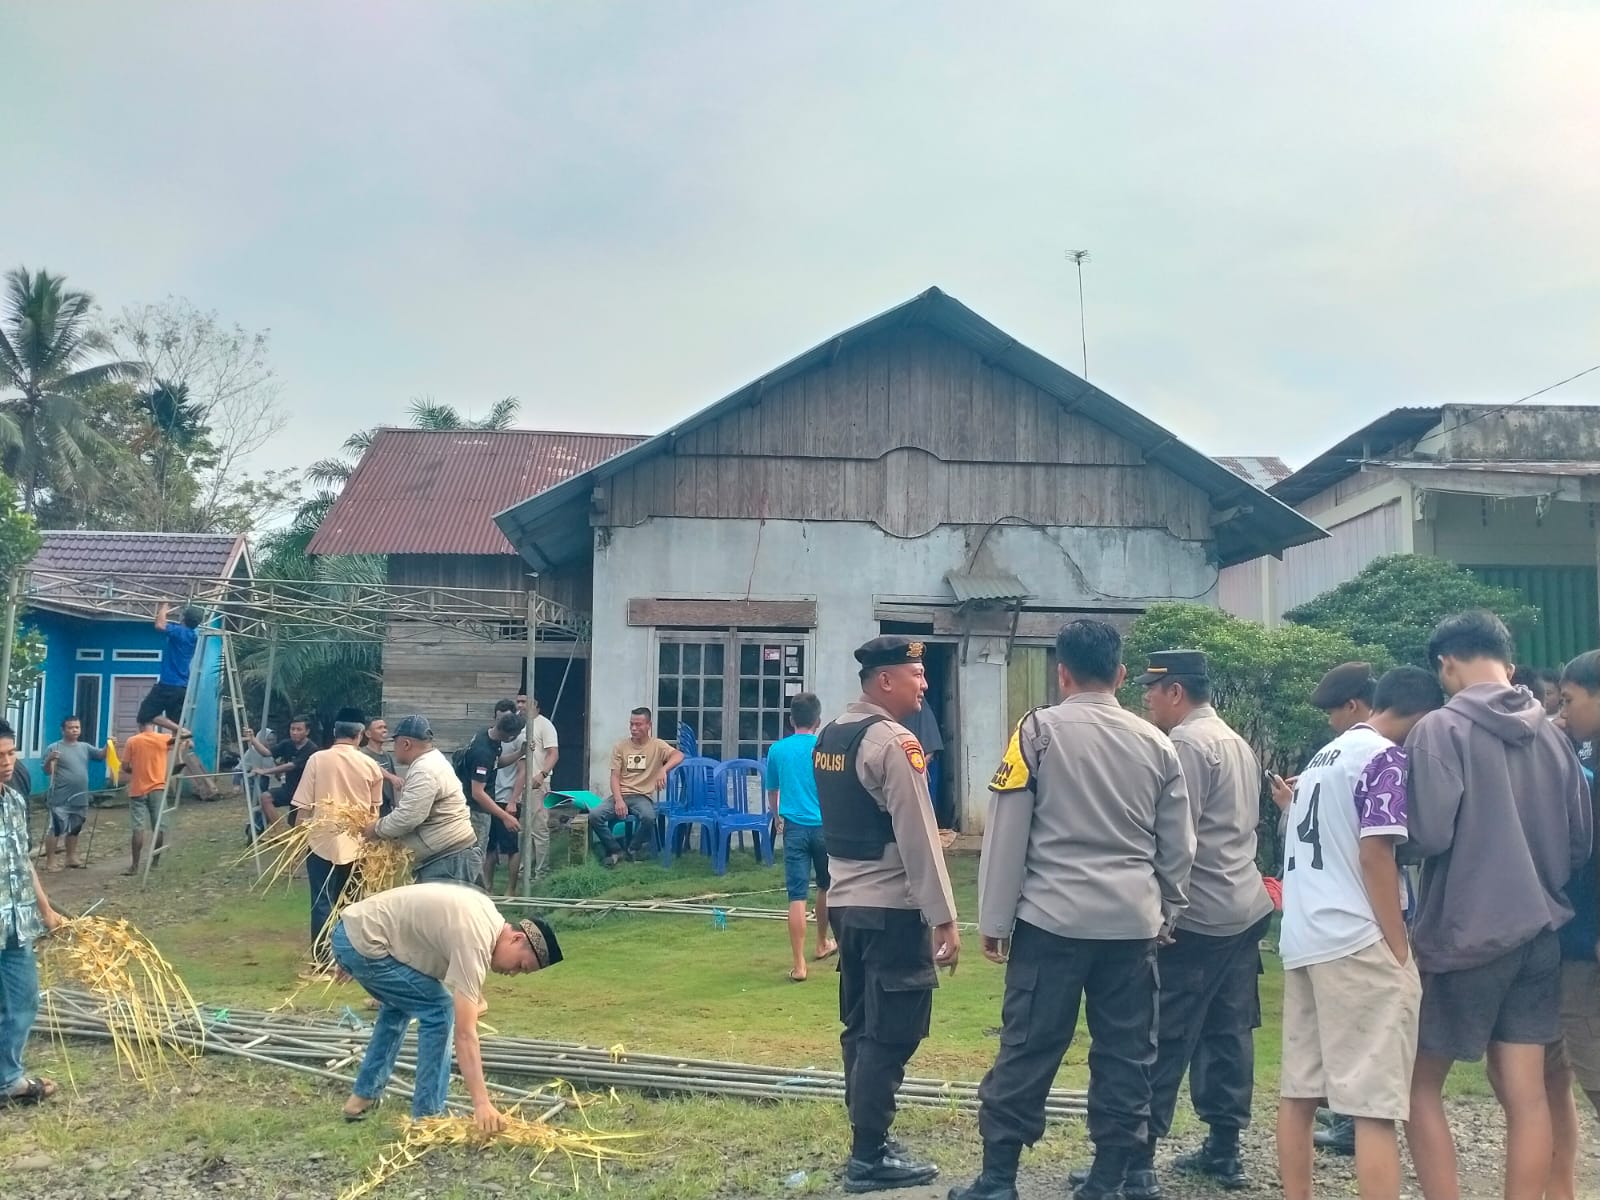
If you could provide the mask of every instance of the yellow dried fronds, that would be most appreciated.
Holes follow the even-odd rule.
[[[504,1148],[531,1156],[530,1181],[552,1155],[563,1155],[572,1169],[575,1189],[579,1165],[592,1164],[598,1174],[606,1163],[627,1157],[626,1153],[611,1144],[639,1135],[601,1133],[589,1128],[581,1130],[558,1127],[546,1121],[526,1119],[514,1109],[505,1112],[506,1124],[503,1130],[487,1139],[478,1132],[470,1117],[455,1115],[432,1117],[407,1123],[403,1138],[383,1153],[364,1177],[341,1194],[339,1200],[361,1200],[437,1149]],[[574,1091],[573,1102],[583,1112]]]
[[[120,1068],[126,1068],[134,1078],[147,1084],[170,1070],[171,1058],[194,1059],[199,1052],[173,1043],[167,1036],[181,1025],[193,1027],[185,1033],[203,1032],[204,1026],[197,1006],[185,983],[156,947],[127,921],[88,916],[67,920],[38,944],[39,968],[47,1006],[53,1011],[53,989],[70,984],[82,986],[101,1002],[103,1016],[110,1032]]]
[[[349,890],[353,901],[407,884],[411,881],[413,864],[412,854],[396,841],[363,842],[361,855],[354,865]]]

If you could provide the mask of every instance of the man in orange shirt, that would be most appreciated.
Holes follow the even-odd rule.
[[[336,819],[340,809],[362,810],[357,830],[379,819],[385,772],[359,748],[366,724],[364,713],[352,708],[341,709],[335,718],[333,745],[311,755],[292,799],[292,807],[299,811],[297,819],[311,821],[306,869],[311,892],[311,925],[312,967],[306,978],[332,973],[334,966],[329,942],[331,914],[347,885],[361,849],[360,835],[342,831]]]
[[[129,785],[132,866],[124,873],[130,876],[138,874],[148,831],[157,829],[154,846],[151,851],[156,865],[165,842],[165,830],[157,830],[173,741],[152,720],[141,724],[140,732],[128,739],[121,762],[121,776]]]

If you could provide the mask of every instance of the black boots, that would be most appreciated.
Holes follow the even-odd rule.
[[[1126,1147],[1096,1147],[1094,1158],[1090,1169],[1069,1173],[1069,1183],[1073,1200],[1124,1200],[1124,1181],[1133,1163],[1133,1154]]]
[[[938,1175],[938,1166],[909,1158],[905,1150],[897,1141],[884,1137],[871,1137],[856,1132],[842,1185],[849,1194],[921,1186],[932,1182]]]
[[[1199,1149],[1177,1157],[1173,1164],[1176,1169],[1208,1177],[1226,1190],[1242,1190],[1249,1187],[1249,1180],[1240,1157],[1238,1144],[1239,1130],[1212,1126],[1204,1143]]]
[[[1010,1143],[1002,1144],[985,1142],[984,1147],[983,1169],[976,1181],[964,1188],[952,1188],[948,1195],[948,1200],[1018,1200],[1016,1180],[1021,1150],[1020,1144]]]
[[[1162,1194],[1160,1183],[1153,1165],[1153,1149],[1136,1153],[1129,1160],[1123,1174],[1121,1196],[1126,1200],[1161,1200]],[[1069,1173],[1069,1184],[1075,1189],[1088,1183],[1091,1177],[1091,1168],[1082,1168]]]

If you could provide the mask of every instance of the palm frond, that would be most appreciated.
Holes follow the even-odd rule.
[[[490,430],[502,430],[510,428],[520,413],[520,402],[516,396],[508,396],[496,402],[485,417],[470,423],[475,428]]]
[[[354,470],[354,465],[343,459],[328,457],[316,461],[305,468],[304,475],[308,481],[319,486],[333,486],[347,482]]]
[[[344,442],[341,448],[347,452],[355,454],[362,454],[371,447],[377,433],[377,429],[367,429],[350,435]]]
[[[453,406],[438,402],[429,397],[413,399],[407,407],[413,423],[417,428],[429,430],[456,430],[464,427],[463,419]]]

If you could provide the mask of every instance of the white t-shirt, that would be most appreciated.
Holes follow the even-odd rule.
[[[502,744],[502,757],[527,745],[529,749],[527,757],[528,768],[536,777],[544,768],[544,754],[547,749],[558,746],[557,734],[552,723],[541,714],[532,719],[515,740]],[[515,765],[500,770],[496,778],[496,802],[505,807],[514,801],[520,801],[520,797],[513,796],[516,782],[517,770]]]
[[[1360,862],[1360,839],[1369,835],[1406,838],[1403,751],[1368,725],[1359,724],[1319,751],[1300,774],[1286,818],[1286,850],[1280,952],[1285,969],[1305,967],[1346,957],[1378,942],[1382,936],[1367,894]]]

